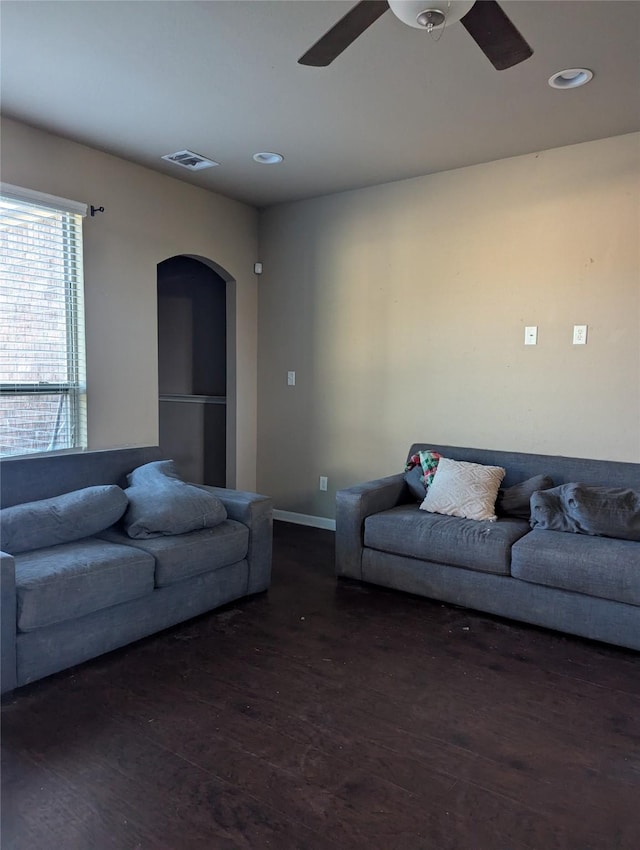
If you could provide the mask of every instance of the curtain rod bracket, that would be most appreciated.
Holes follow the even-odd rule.
[[[90,213],[92,217],[94,217],[96,213],[103,213],[105,210],[104,206],[96,207],[92,204],[90,207]]]

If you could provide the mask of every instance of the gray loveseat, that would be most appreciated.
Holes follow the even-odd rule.
[[[161,466],[159,448],[147,447],[6,459],[0,467],[1,506],[7,520],[0,544],[10,543],[17,554],[1,552],[1,689],[3,693],[99,655],[244,596],[266,590],[270,584],[272,543],[272,501],[265,496],[221,488],[200,488],[220,511],[214,526],[177,534],[129,537],[120,523],[112,521],[131,505],[121,488],[127,488],[127,476],[139,467]],[[24,530],[15,526],[27,504],[54,498],[54,503],[42,520],[43,529],[24,529],[28,537],[64,539],[75,523],[76,536],[92,524],[96,530],[88,536],[24,552]],[[64,503],[64,530],[57,529],[58,505]]]
[[[424,512],[411,493],[403,472],[337,492],[336,533],[336,574],[381,585],[609,643],[640,650],[640,541],[532,528],[526,518],[500,517],[494,523]],[[423,444],[413,444],[408,457],[428,448],[454,460],[502,467],[507,471],[502,486],[507,488],[536,476],[550,476],[556,486],[576,482],[599,487],[640,489],[640,464]]]

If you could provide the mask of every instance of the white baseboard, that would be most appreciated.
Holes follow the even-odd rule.
[[[273,515],[274,519],[302,525],[320,528],[328,530],[335,531],[336,525],[335,520],[330,518],[315,516],[275,509]]]

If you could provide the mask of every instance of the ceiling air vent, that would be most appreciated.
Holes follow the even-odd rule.
[[[183,150],[162,156],[163,159],[175,164],[186,168],[190,170],[195,171],[219,165],[218,162],[208,159],[198,154],[188,150]]]

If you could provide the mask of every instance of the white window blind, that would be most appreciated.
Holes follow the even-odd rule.
[[[82,217],[86,212],[86,205],[0,183],[0,454],[9,455],[86,447],[86,404],[82,248]]]

